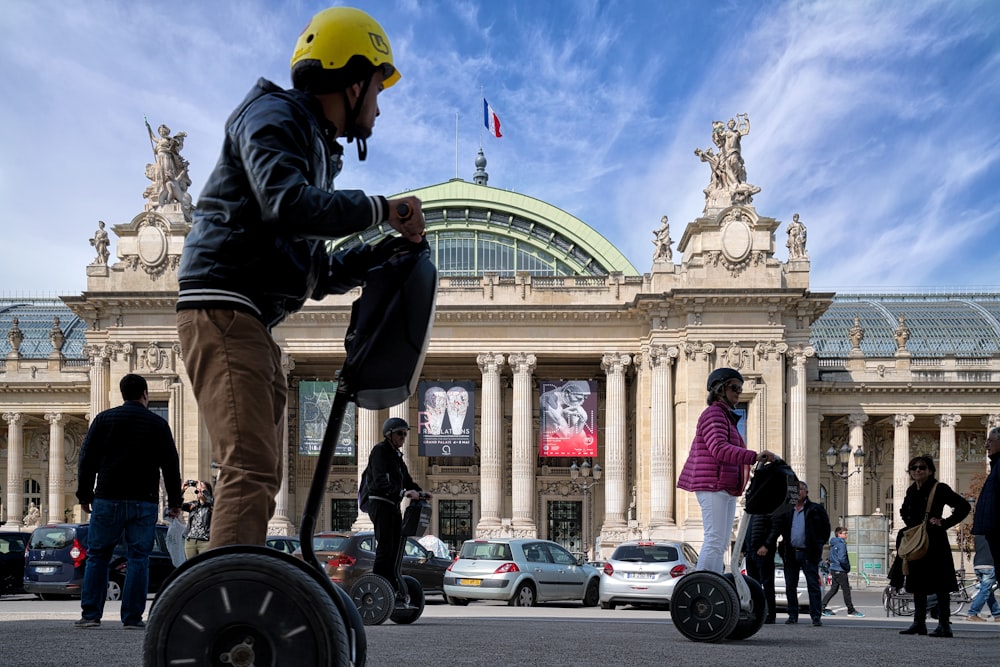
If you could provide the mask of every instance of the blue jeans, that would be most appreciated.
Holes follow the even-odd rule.
[[[145,609],[148,587],[148,563],[153,544],[157,514],[157,504],[152,502],[119,500],[94,499],[87,539],[87,557],[81,597],[82,618],[101,620],[107,594],[110,561],[115,548],[123,536],[127,544],[127,572],[121,600],[121,619],[124,624],[131,625],[141,622]]]
[[[800,569],[806,579],[809,601],[809,614],[813,621],[821,621],[822,615],[822,597],[819,576],[819,563],[808,559],[805,550],[788,548],[786,552],[784,567],[786,586],[787,612],[790,619],[798,619],[799,607],[797,601],[797,589]]]
[[[988,602],[991,613],[994,618],[1000,618],[1000,607],[993,593],[993,586],[996,582],[995,569],[991,568],[988,569],[976,569],[975,573],[979,582],[979,590],[969,607],[968,616],[978,616],[982,609]]]

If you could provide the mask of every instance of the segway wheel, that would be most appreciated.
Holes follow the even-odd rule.
[[[184,664],[213,666],[250,665],[261,667],[281,664],[350,666],[349,645],[342,616],[327,591],[305,572],[268,555],[244,553],[210,557],[179,574],[158,596],[149,616],[143,646],[143,664],[147,667],[165,667]]]
[[[670,605],[670,612],[673,623],[684,636],[694,641],[707,642],[718,642],[730,635],[738,622],[740,609],[739,602],[735,588],[723,575],[706,571],[697,571],[683,576],[677,583],[671,596]]]
[[[767,611],[766,600],[762,586],[755,580],[748,576],[742,575],[749,589],[751,597],[751,607],[745,613],[742,609],[742,604],[738,604],[737,611],[739,619],[735,627],[727,636],[728,640],[743,640],[756,634],[763,626]],[[725,573],[725,577],[736,591],[733,573]]]
[[[360,577],[351,588],[350,595],[360,614],[364,625],[380,625],[388,619],[395,609],[395,590],[388,580],[379,575],[369,573]]]
[[[407,575],[403,575],[403,579],[407,586],[407,591],[410,598],[410,605],[407,607],[397,607],[390,616],[390,620],[398,624],[410,624],[418,620],[424,611],[425,603],[425,597],[421,586],[415,578]]]

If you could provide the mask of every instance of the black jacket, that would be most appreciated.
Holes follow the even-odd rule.
[[[168,507],[180,508],[182,500],[178,454],[167,422],[137,401],[126,401],[123,405],[103,411],[94,418],[84,439],[79,457],[77,497],[82,504],[91,504],[95,498],[158,502],[161,470],[168,497]]]
[[[972,533],[978,535],[983,535],[1000,532],[1000,462],[1000,454],[990,457],[991,469],[981,490],[977,501],[975,514],[973,520]]]
[[[820,563],[822,552],[830,537],[831,529],[829,518],[827,513],[823,506],[811,501],[806,498],[803,508],[805,515],[805,536],[806,540],[805,551],[810,562]],[[775,524],[782,539],[783,546],[782,555],[788,559],[787,555],[791,549],[791,529],[795,511],[794,509],[775,519]]]
[[[400,503],[406,490],[422,491],[421,487],[414,482],[409,473],[401,453],[388,440],[384,440],[373,447],[368,464],[370,478],[369,487],[369,495],[373,500],[385,499],[395,503]]]
[[[355,190],[334,192],[334,179],[341,167],[342,147],[333,140],[336,130],[325,118],[316,98],[300,91],[283,89],[262,78],[228,119],[222,153],[201,193],[180,261],[178,309],[199,308],[236,309],[255,314],[269,329],[300,308],[307,298],[319,299],[328,294],[342,293],[360,285],[367,269],[384,258],[372,258],[372,248],[363,244],[334,254],[325,249],[328,240],[343,237],[388,220],[387,199]]]
[[[943,483],[938,481],[929,517],[941,519],[941,527],[928,523],[927,530],[929,544],[928,553],[921,559],[908,563],[909,574],[905,578],[905,588],[912,593],[932,593],[958,590],[952,551],[946,530],[964,521],[972,509],[967,500]],[[919,489],[914,483],[908,488],[900,509],[901,517],[906,527],[916,526],[923,521],[927,510],[927,503],[934,484],[930,480]],[[895,571],[900,568],[894,563],[890,577],[891,584],[899,585],[899,579]],[[949,517],[943,518],[944,506],[952,507],[952,512]],[[901,537],[897,535],[897,548]]]

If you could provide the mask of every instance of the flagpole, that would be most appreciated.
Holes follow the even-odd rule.
[[[455,178],[457,179],[459,176],[459,112],[456,110],[455,150]]]

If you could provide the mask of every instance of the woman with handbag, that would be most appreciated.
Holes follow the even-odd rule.
[[[925,522],[928,545],[925,555],[917,559],[908,559],[904,581],[898,581],[903,576],[902,560],[898,555],[892,567],[891,585],[903,585],[914,596],[914,620],[911,626],[899,633],[907,635],[927,635],[926,620],[928,594],[937,594],[938,626],[929,636],[936,637],[951,637],[949,592],[958,590],[951,546],[946,531],[964,520],[972,510],[968,501],[949,487],[935,478],[936,467],[931,456],[916,456],[909,462],[908,471],[913,483],[907,490],[900,512],[906,528],[914,528]],[[948,518],[942,518],[945,505],[953,511]],[[897,540],[897,549],[902,538],[902,530]]]

